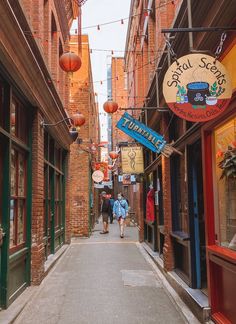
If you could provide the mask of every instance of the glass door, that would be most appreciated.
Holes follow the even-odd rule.
[[[201,141],[199,140],[193,144],[189,148],[188,153],[188,157],[189,187],[189,203],[190,233],[191,255],[191,267],[192,271],[191,280],[191,287],[201,289],[205,290],[207,286],[206,267],[206,258],[205,235],[205,222],[204,211],[203,188],[202,165],[202,158]]]

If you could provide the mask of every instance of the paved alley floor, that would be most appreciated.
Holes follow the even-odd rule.
[[[86,239],[74,239],[71,245],[41,285],[39,290],[14,323],[21,324],[35,324],[39,323],[52,324],[73,324],[139,324],[158,323],[163,324],[184,323],[184,321],[163,288],[160,280],[140,251],[137,243],[138,235],[136,227],[126,227],[126,235],[124,239],[119,238],[118,223],[110,224],[110,234],[100,235],[102,224],[97,225],[91,237]]]

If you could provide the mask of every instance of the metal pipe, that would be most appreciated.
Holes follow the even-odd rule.
[[[161,33],[171,33],[186,32],[190,32],[188,33],[195,32],[215,32],[232,31],[236,31],[236,27],[234,26],[232,27],[201,27],[183,28],[177,28],[165,29],[161,29]]]
[[[191,28],[192,28],[192,15],[191,4],[191,0],[187,0],[188,17],[188,27]],[[189,44],[190,52],[193,48],[193,35],[191,31],[188,36],[189,36]]]
[[[158,108],[160,103],[159,93],[159,89],[158,74],[158,68],[156,72],[155,71],[156,77],[156,100],[157,102],[156,103]]]
[[[169,112],[169,109],[166,107],[138,107],[140,108],[134,107],[130,107],[132,108],[121,108],[118,110],[155,110],[163,112]]]

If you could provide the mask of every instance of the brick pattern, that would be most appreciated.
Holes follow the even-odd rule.
[[[112,60],[111,68],[112,76],[111,74],[112,80],[112,99],[117,103],[119,108],[126,108],[127,106],[127,90],[126,83],[127,85],[125,78],[126,78],[126,74],[124,71],[124,59],[121,57],[113,57]],[[118,143],[123,141],[124,142],[129,140],[129,137],[124,133],[117,128],[116,127],[117,122],[118,122],[122,115],[123,115],[124,111],[122,111],[118,110],[117,112],[112,115],[112,142],[113,140],[112,146],[113,150],[115,150]]]
[[[44,214],[44,148],[44,136],[42,128],[40,126],[40,121],[42,120],[42,116],[36,111],[33,122],[32,147],[32,168],[33,172],[32,185],[32,229],[31,264],[31,279],[33,284],[39,284],[44,276],[44,259],[45,261],[43,238]]]
[[[153,12],[149,14],[148,21],[148,27],[146,31],[144,29],[144,24],[147,19],[141,13],[143,9],[147,7],[146,1],[141,0],[138,9],[132,8],[131,14],[141,14],[133,18],[128,33],[128,49],[133,51],[127,52],[125,58],[125,66],[127,71],[132,71],[132,73],[128,73],[128,94],[130,97],[128,101],[129,106],[141,107],[147,99],[149,93],[149,89],[155,74],[155,67],[158,61],[159,51],[164,49],[165,41],[160,29],[166,28],[171,26],[177,9],[181,0],[174,3],[163,0],[155,0],[153,6]],[[170,159],[162,158],[162,187],[164,188],[163,199],[165,238],[163,255],[164,259],[164,266],[167,271],[172,270],[174,266],[173,246],[170,234],[172,227],[171,194],[170,171]],[[142,185],[139,185],[139,193],[133,193],[133,199],[135,206],[141,206],[137,210],[138,221],[140,228],[140,240],[143,241],[143,225],[144,221],[142,195]],[[168,122],[166,115],[161,120],[161,126],[163,132],[166,129]],[[154,59],[156,64],[150,64]],[[135,113],[137,119],[140,113]],[[140,44],[143,44],[142,49]]]
[[[66,109],[68,108],[69,98],[68,76],[59,67],[59,40],[61,40],[61,53],[65,51],[69,48],[69,34],[67,40],[62,37],[63,31],[59,21],[59,12],[57,11],[53,0],[19,0],[24,11],[35,39],[37,43],[52,79],[57,90]],[[32,236],[31,257],[31,280],[33,284],[39,284],[44,276],[44,267],[45,255],[43,239],[44,227],[44,137],[43,130],[40,126],[40,122],[45,118],[39,114],[40,106],[35,111],[33,123],[32,162],[33,175],[32,184],[32,227],[31,232]],[[66,225],[65,241],[69,244],[71,235],[70,214],[70,201],[67,197],[66,202]],[[70,196],[69,179],[69,170],[67,170],[66,185],[66,197]],[[54,17],[54,23],[53,30],[57,32],[52,33],[52,17]],[[64,9],[62,5],[62,10]]]
[[[63,39],[61,28],[62,28],[59,20],[55,5],[53,0],[41,1],[43,0],[21,0],[22,7],[26,13],[26,16],[31,27],[36,41],[40,49],[44,55],[44,59],[51,73],[52,79],[56,87],[64,105],[67,106],[68,104],[66,91],[67,93],[69,89],[68,83],[68,79],[65,72],[60,69],[59,64],[59,53],[61,54],[65,52],[69,49],[69,34],[67,39]],[[60,51],[60,42],[61,46],[62,51]]]
[[[83,149],[89,150],[89,142],[98,143],[99,138],[98,123],[98,108],[95,102],[95,98],[91,82],[92,80],[90,56],[88,40],[88,36],[82,35],[82,66],[80,70],[74,73],[71,82],[70,103],[68,111],[72,115],[78,111],[84,115],[86,120],[85,124],[80,129],[79,136],[84,142],[80,148],[78,144],[71,145],[70,162],[70,168],[71,208],[71,230],[73,236],[88,236],[91,225],[89,221],[90,217],[90,198],[91,190],[94,191],[91,184],[91,159],[95,158],[87,152],[83,151]],[[71,51],[78,53],[77,37],[71,37],[70,47]]]

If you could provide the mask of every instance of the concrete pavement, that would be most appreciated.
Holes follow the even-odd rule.
[[[183,317],[169,297],[163,286],[162,281],[153,268],[141,252],[137,241],[138,235],[136,227],[126,228],[126,235],[124,239],[119,238],[118,223],[113,223],[110,227],[110,233],[106,235],[100,235],[101,224],[97,225],[91,237],[86,239],[75,239],[51,272],[45,279],[37,292],[14,323],[21,324],[36,324],[40,323],[55,324],[128,324],[147,324],[151,323],[170,324],[174,323],[179,324],[186,323]]]

